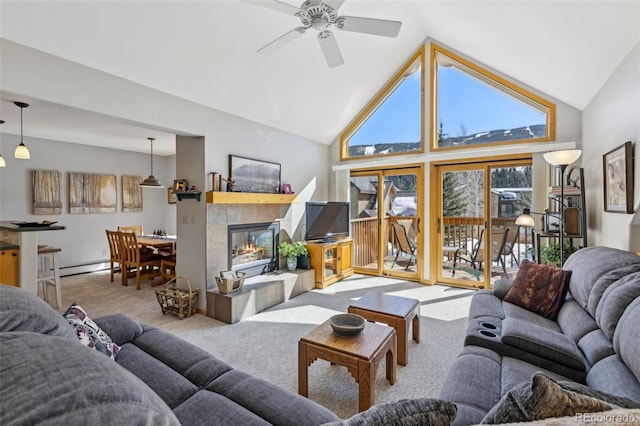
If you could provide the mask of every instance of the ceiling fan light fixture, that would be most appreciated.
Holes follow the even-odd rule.
[[[150,159],[151,157],[151,170],[150,175],[139,184],[139,185],[143,187],[158,188],[164,188],[164,186],[153,174],[153,142],[156,138],[149,137],[148,139],[151,144]]]
[[[29,107],[29,104],[22,102],[17,101],[13,103],[20,108],[20,112],[21,120],[20,118],[21,132],[21,142],[16,148],[14,152],[14,157],[17,159],[30,159],[30,153],[23,140],[23,109]]]
[[[327,63],[330,68],[345,64],[338,45],[330,29],[332,26],[340,30],[374,35],[395,38],[398,34],[402,25],[399,21],[349,16],[338,16],[338,9],[346,0],[306,0],[300,8],[295,7],[278,0],[241,0],[276,11],[297,17],[303,26],[293,29],[259,49],[258,53],[268,55],[281,48],[311,29],[318,31],[318,40]]]

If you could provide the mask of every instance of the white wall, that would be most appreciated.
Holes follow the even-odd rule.
[[[640,130],[640,42],[631,51],[583,112],[583,133],[584,137],[582,163],[585,168],[585,178],[589,245],[604,245],[634,251],[640,251],[640,225],[630,225],[634,215],[617,213],[604,212],[602,155],[628,141],[634,142],[635,162],[634,172],[635,176],[634,207],[637,212],[640,201],[640,164],[639,158]]]
[[[0,82],[4,97],[14,94],[25,100],[34,99],[85,110],[148,128],[163,130],[177,135],[175,176],[179,178],[191,176],[190,180],[203,190],[210,189],[209,172],[218,172],[228,176],[228,155],[233,154],[276,162],[282,164],[282,181],[290,184],[296,193],[304,192],[308,198],[322,200],[328,198],[329,154],[328,146],[179,98],[9,41],[0,39],[0,59],[2,63]],[[189,279],[195,288],[206,291],[205,272],[199,268],[181,267],[181,259],[195,259],[204,256],[200,243],[192,245],[180,238],[181,227],[178,227],[178,270]],[[184,212],[189,223],[193,212],[193,225],[204,235],[206,231],[205,215],[197,215],[192,199],[176,204],[175,220],[181,224]],[[198,137],[194,143],[205,145],[194,149],[190,142],[182,150],[183,137]],[[0,187],[0,197],[3,205],[8,202],[3,183]],[[144,165],[141,174],[145,176],[147,159],[139,162]],[[170,173],[168,165],[164,164],[165,172]],[[204,197],[200,204],[204,213]],[[201,297],[201,307],[205,298]]]
[[[63,268],[89,263],[101,262],[108,258],[108,247],[105,230],[114,230],[121,226],[142,224],[146,233],[162,227],[169,233],[176,233],[175,218],[176,205],[167,204],[166,189],[143,189],[143,212],[122,212],[122,175],[149,176],[149,155],[62,142],[25,137],[25,143],[31,151],[31,160],[15,160],[11,153],[20,140],[18,135],[0,134],[0,152],[5,153],[7,167],[0,169],[0,221],[56,221],[68,229],[55,232],[40,232],[39,243],[60,247],[63,251],[59,254],[60,264]],[[68,172],[85,172],[116,175],[117,185],[117,212],[98,214],[69,214]],[[32,215],[32,198],[31,171],[36,169],[59,170],[62,174],[62,195],[63,206],[61,215]],[[164,183],[172,183],[174,178],[174,157],[154,157],[154,174]]]

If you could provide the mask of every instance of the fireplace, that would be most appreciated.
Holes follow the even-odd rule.
[[[228,225],[228,266],[229,270],[245,272],[247,277],[258,275],[275,270],[278,262],[278,242],[279,226],[278,222],[268,222],[264,223],[254,223],[248,224]]]

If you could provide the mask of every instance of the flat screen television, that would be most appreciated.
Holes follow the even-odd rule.
[[[349,202],[326,202],[308,201],[306,204],[306,227],[305,240],[315,240],[320,239],[327,240],[331,240],[336,237],[349,235],[349,224],[350,220],[349,211]]]

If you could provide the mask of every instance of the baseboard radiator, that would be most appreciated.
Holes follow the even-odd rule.
[[[59,268],[60,275],[61,277],[77,275],[95,272],[102,271],[108,271],[110,267],[110,262],[108,261],[101,260],[99,261],[86,263],[77,265],[65,266]]]

